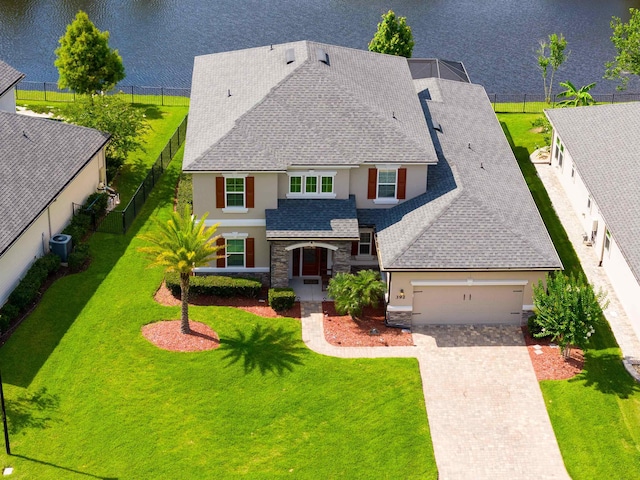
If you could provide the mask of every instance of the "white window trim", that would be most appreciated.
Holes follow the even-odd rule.
[[[312,170],[288,171],[288,182],[286,198],[336,198],[335,187],[335,178],[338,172],[336,171]],[[291,177],[301,177],[301,186],[302,192],[291,192]],[[306,181],[307,177],[316,177],[316,182],[317,192],[306,192]],[[321,192],[322,186],[322,177],[332,177],[332,192]]]
[[[246,206],[246,179],[249,175],[246,173],[234,173],[232,174],[223,174],[224,182],[224,198],[225,206],[222,210],[223,213],[247,213],[249,209]],[[235,179],[237,178],[241,178],[244,180],[243,185],[243,207],[238,206],[228,207],[227,204],[227,186],[226,179]],[[240,193],[238,192],[230,192],[233,193]]]
[[[398,197],[398,171],[400,167],[399,165],[376,165],[377,172],[376,185],[376,198],[373,200],[374,204],[395,204],[399,203]],[[379,197],[380,177],[381,171],[395,171],[395,184],[394,182],[395,190],[394,197]]]
[[[364,228],[359,230],[360,234],[364,233],[368,233],[370,236],[370,241],[364,244],[369,245],[369,253],[360,253],[360,247],[361,243],[358,239],[358,254],[354,257],[358,260],[362,260],[365,259],[370,260],[373,255],[374,257],[374,253],[372,250],[374,240],[374,236],[373,229],[368,229]]]

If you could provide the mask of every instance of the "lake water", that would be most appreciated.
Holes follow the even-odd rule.
[[[85,10],[99,29],[111,31],[110,46],[118,49],[123,58],[127,75],[123,84],[154,86],[186,87],[190,86],[193,57],[197,55],[304,39],[366,49],[382,13],[391,8],[400,16],[406,16],[415,38],[414,57],[437,57],[464,62],[472,81],[484,85],[488,92],[507,93],[517,92],[542,93],[542,81],[537,67],[535,51],[539,40],[554,32],[565,34],[571,55],[556,77],[557,81],[569,80],[578,86],[595,81],[599,83],[593,92],[608,93],[615,90],[615,83],[603,80],[604,63],[614,57],[615,52],[609,38],[611,34],[610,21],[613,15],[628,21],[630,7],[640,8],[640,0],[402,0],[398,1],[362,0],[218,0],[213,2],[191,0],[0,0],[0,58],[22,71],[33,81],[57,81],[57,72],[53,64],[58,40],[79,9]],[[634,80],[628,91],[640,91],[639,82]]]

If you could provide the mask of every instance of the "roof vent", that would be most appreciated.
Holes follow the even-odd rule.
[[[294,62],[295,60],[295,50],[292,48],[285,50],[285,56],[286,64],[290,64]]]
[[[329,66],[329,58],[327,53],[324,49],[320,48],[317,48],[316,51],[317,60],[320,62],[324,63]]]
[[[440,123],[436,124],[434,124],[433,129],[441,133],[443,132],[442,127]]]

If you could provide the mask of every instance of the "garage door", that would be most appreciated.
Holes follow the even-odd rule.
[[[441,324],[513,324],[520,325],[521,317],[523,301],[523,285],[484,285],[476,283],[472,286],[414,286],[412,325]]]

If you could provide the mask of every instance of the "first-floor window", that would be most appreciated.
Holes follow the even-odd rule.
[[[378,172],[378,185],[377,198],[396,198],[396,188],[397,170],[387,170],[379,169]]]
[[[245,261],[245,239],[227,239],[226,241],[227,267],[244,267]]]
[[[609,252],[610,251],[611,237],[610,233],[607,229],[605,232],[604,247],[607,252]]]

